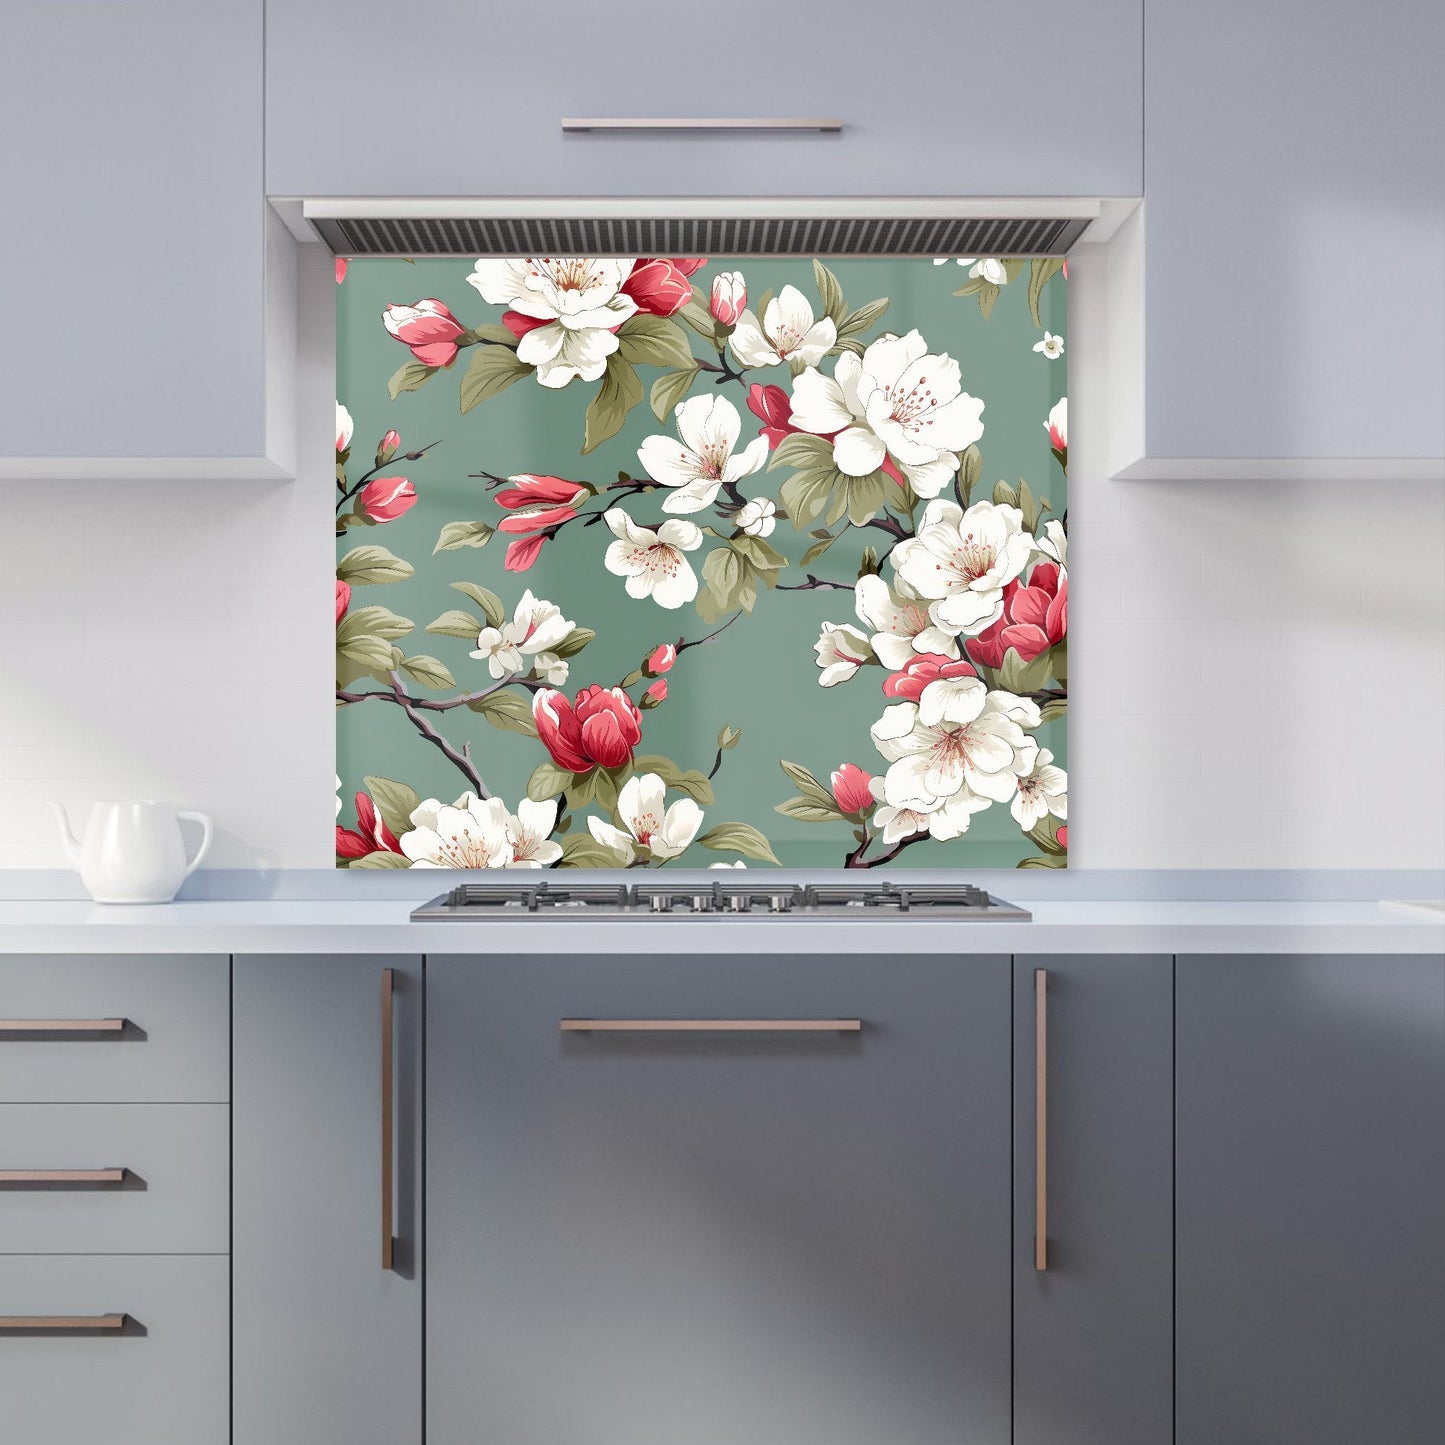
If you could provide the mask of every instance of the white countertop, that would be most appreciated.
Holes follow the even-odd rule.
[[[583,919],[409,923],[410,900],[199,901],[127,908],[72,901],[0,901],[0,953],[462,953],[664,953],[714,955],[740,952],[889,953],[1445,953],[1445,923],[1427,913],[1373,902],[1030,901],[1034,921],[982,923],[879,919],[818,920],[751,918],[721,920]]]

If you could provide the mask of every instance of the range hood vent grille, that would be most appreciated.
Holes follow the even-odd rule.
[[[1083,218],[838,217],[830,218],[519,218],[498,217],[312,218],[312,224],[336,254],[348,256],[526,256],[531,255],[944,256],[1064,255],[1090,224]]]

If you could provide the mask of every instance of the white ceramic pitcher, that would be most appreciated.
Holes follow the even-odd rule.
[[[171,901],[185,878],[203,861],[212,840],[212,821],[202,813],[174,809],[169,803],[157,801],[101,801],[93,805],[82,841],[74,837],[66,811],[60,803],[51,803],[59,821],[63,843],[89,894],[102,903],[161,903]],[[200,824],[203,836],[194,857],[188,863],[180,819]]]

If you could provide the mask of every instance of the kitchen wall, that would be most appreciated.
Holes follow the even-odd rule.
[[[1445,867],[1445,753],[1438,740],[1445,709],[1445,494],[1437,484],[1107,482],[1103,478],[1099,265],[1087,251],[1071,262],[1071,867]],[[66,864],[43,800],[60,797],[81,812],[96,797],[157,796],[211,812],[219,825],[212,865],[329,868],[333,805],[332,554],[333,278],[330,257],[307,252],[302,264],[302,479],[296,484],[0,484],[0,868],[54,868]]]

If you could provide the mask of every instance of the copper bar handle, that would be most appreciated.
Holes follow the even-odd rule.
[[[389,968],[382,970],[381,989],[381,1267],[385,1272],[394,1268],[394,1009],[395,970]]]
[[[564,133],[709,133],[742,134],[798,133],[837,134],[843,130],[843,122],[837,118],[723,117],[708,118],[704,117],[594,117],[590,118],[564,118],[561,125]]]
[[[86,1332],[123,1330],[129,1321],[129,1316],[123,1313],[80,1316],[0,1316],[0,1332],[42,1331]]]
[[[7,1035],[39,1033],[58,1034],[70,1034],[80,1036],[118,1036],[125,1031],[128,1021],[124,1018],[99,1018],[95,1019],[0,1019],[0,1039]]]
[[[1034,974],[1035,1004],[1035,1101],[1034,1122],[1035,1144],[1035,1207],[1034,1264],[1036,1271],[1046,1271],[1048,1267],[1048,1100],[1047,1076],[1048,1068],[1047,969],[1035,969]]]
[[[0,1170],[0,1187],[17,1184],[95,1184],[100,1185],[124,1183],[129,1173],[127,1168],[107,1168],[103,1169],[56,1169]]]
[[[592,1032],[723,1033],[803,1033],[822,1032],[855,1033],[862,1030],[862,1020],[855,1018],[782,1019],[680,1019],[562,1018],[558,1024],[562,1032],[588,1033]]]

